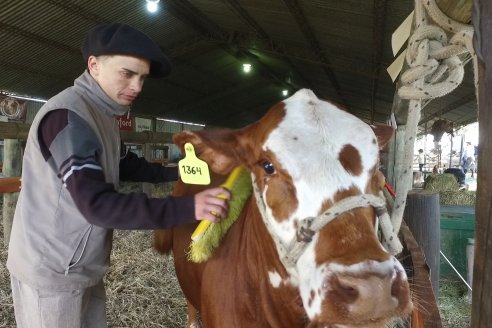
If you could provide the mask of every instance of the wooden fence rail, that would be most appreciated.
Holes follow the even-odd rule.
[[[127,142],[143,144],[148,143],[172,143],[172,137],[173,133],[161,132],[155,132],[149,131],[137,132],[121,131],[121,137],[122,141]],[[8,122],[0,122],[0,139],[13,139],[26,140],[30,126],[29,124],[18,123]]]

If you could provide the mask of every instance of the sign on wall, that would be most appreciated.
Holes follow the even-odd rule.
[[[13,98],[14,97],[4,97],[0,96],[0,116],[2,116],[2,121],[18,121],[25,122],[26,112],[26,101]]]
[[[117,123],[119,127],[120,131],[133,131],[133,118],[130,116],[126,114],[125,115],[119,116],[117,120]]]
[[[138,132],[147,131],[151,131],[152,129],[152,121],[151,119],[135,117],[135,131]]]

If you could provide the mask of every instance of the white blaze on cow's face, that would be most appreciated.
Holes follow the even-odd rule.
[[[263,146],[263,150],[272,153],[281,167],[291,177],[297,203],[293,210],[285,217],[286,211],[275,212],[274,204],[269,204],[268,183],[263,191],[266,201],[267,213],[274,229],[281,240],[286,244],[295,238],[296,222],[308,217],[314,217],[320,214],[338,191],[356,188],[361,192],[365,190],[368,182],[370,173],[377,163],[379,150],[374,133],[368,125],[346,112],[341,110],[331,103],[319,100],[312,91],[303,89],[285,101],[285,115],[278,126],[272,130]],[[345,154],[351,156],[355,163],[344,163],[339,158]]]

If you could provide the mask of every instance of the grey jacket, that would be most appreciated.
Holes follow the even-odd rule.
[[[27,142],[23,161],[22,186],[15,213],[9,248],[7,266],[12,275],[32,286],[61,290],[83,288],[96,284],[104,275],[108,266],[112,240],[112,230],[92,225],[79,212],[61,178],[57,176],[58,170],[52,161],[45,161],[40,151],[40,145],[37,137],[38,127],[43,117],[52,110],[63,108],[74,112],[87,122],[98,137],[102,150],[99,159],[106,181],[117,186],[119,179],[120,137],[118,127],[115,121],[115,116],[124,114],[130,108],[119,105],[106,95],[88,72],[84,72],[75,82],[73,87],[68,88],[48,101],[40,110],[32,123]]]

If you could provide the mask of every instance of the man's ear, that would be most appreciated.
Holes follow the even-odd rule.
[[[394,131],[394,130],[391,126],[387,125],[371,125],[371,127],[376,135],[380,151],[381,150],[382,150],[390,140],[393,135]]]
[[[224,175],[229,173],[234,167],[241,165],[241,163],[236,151],[238,146],[235,131],[226,129],[218,129],[216,130],[184,131],[177,133],[173,136],[173,142],[183,150],[185,143],[191,143],[194,147],[197,157],[205,161],[213,172]]]
[[[96,56],[91,55],[87,60],[87,67],[92,76],[94,76],[94,77],[99,75],[99,65],[100,65],[99,61]]]

